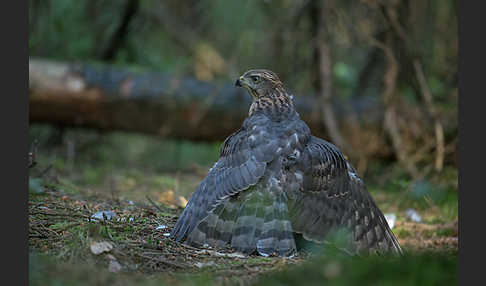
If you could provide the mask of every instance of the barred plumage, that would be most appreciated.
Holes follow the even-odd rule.
[[[348,251],[357,253],[364,252],[386,252],[401,253],[401,249],[387,222],[356,172],[336,146],[319,138],[312,136],[308,127],[295,110],[292,98],[285,90],[282,83],[276,74],[267,70],[250,70],[237,80],[236,85],[246,88],[254,99],[249,112],[241,128],[226,139],[220,149],[220,157],[196,190],[171,232],[171,237],[194,246],[231,247],[238,251],[249,254],[255,252],[265,256],[272,255],[289,256],[297,252],[294,233],[301,233],[305,239],[317,242],[325,242],[330,233],[343,229],[347,231]]]

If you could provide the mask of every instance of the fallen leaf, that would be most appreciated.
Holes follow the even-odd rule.
[[[182,208],[186,208],[184,207],[186,206],[188,201],[187,200],[187,199],[182,196],[178,196],[176,201],[176,205]]]
[[[162,193],[158,196],[158,201],[167,205],[174,205],[175,201],[174,191],[173,190],[169,190]]]

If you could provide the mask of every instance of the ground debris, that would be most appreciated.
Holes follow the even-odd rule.
[[[238,258],[247,258],[247,256],[243,254],[238,252],[230,253],[224,253],[212,250],[203,249],[203,250],[196,251],[197,254],[206,254],[217,257],[221,257]]]
[[[101,211],[97,212],[91,216],[92,219],[97,220],[110,220],[117,215],[112,211],[108,211],[104,210],[105,211]]]
[[[409,209],[406,210],[405,213],[406,218],[412,221],[417,222],[421,222],[421,217],[417,211],[409,208]]]
[[[252,281],[264,273],[282,270],[304,262],[308,258],[303,252],[290,259],[282,259],[278,257],[263,257],[256,255],[244,255],[229,249],[201,249],[178,243],[168,237],[169,231],[175,223],[180,209],[171,209],[164,205],[160,205],[160,211],[148,202],[130,202],[121,200],[115,203],[109,200],[93,197],[85,198],[67,194],[60,195],[47,190],[44,194],[36,196],[29,200],[29,249],[51,255],[59,259],[84,262],[93,260],[109,272],[134,272],[148,274],[164,273],[171,275],[176,273],[193,274],[210,272],[219,277],[228,277]],[[457,223],[441,224],[428,224],[396,220],[394,230],[403,248],[417,250],[444,249],[457,253]],[[93,214],[104,212],[108,210],[116,214],[117,219],[92,220]],[[325,274],[330,277],[341,270],[329,265]],[[68,195],[68,199],[61,198]]]
[[[108,271],[111,272],[117,273],[118,272],[122,269],[122,266],[117,262],[119,261],[114,260],[110,260],[108,268]]]
[[[391,230],[392,229],[394,228],[397,217],[396,214],[392,213],[388,213],[384,214],[386,220]]]
[[[97,242],[92,241],[90,245],[90,249],[93,254],[98,255],[104,252],[108,252],[113,249],[113,245],[109,242],[105,241]]]
[[[194,263],[194,267],[195,266],[199,268],[214,266],[218,265],[213,261],[210,261],[205,263],[203,262],[198,262]]]

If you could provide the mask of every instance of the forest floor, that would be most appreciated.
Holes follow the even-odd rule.
[[[189,247],[171,240],[168,235],[184,205],[197,185],[204,177],[211,162],[217,155],[217,145],[192,145],[188,143],[164,143],[165,147],[156,147],[160,142],[134,135],[118,134],[94,138],[78,143],[89,135],[75,133],[64,136],[77,143],[74,160],[70,140],[65,140],[57,147],[41,149],[37,157],[38,164],[29,171],[29,280],[31,285],[134,285],[247,285],[251,284],[274,285],[291,285],[304,279],[308,284],[327,282],[332,285],[365,284],[393,284],[408,285],[457,284],[458,226],[457,185],[457,169],[446,169],[442,174],[420,182],[411,182],[399,171],[400,167],[388,167],[386,172],[378,167],[371,167],[365,181],[369,190],[384,213],[396,215],[393,230],[406,254],[402,257],[348,257],[329,249],[316,249],[312,252],[301,251],[293,258],[246,256],[227,250],[212,250]],[[407,213],[411,210],[421,217],[417,221]]]

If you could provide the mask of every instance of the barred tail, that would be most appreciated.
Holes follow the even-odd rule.
[[[219,248],[227,245],[232,247],[238,251],[246,254],[250,254],[256,251],[261,255],[266,256],[274,254],[281,256],[291,256],[296,250],[296,248],[291,226],[288,216],[286,201],[283,195],[276,195],[270,192],[263,190],[250,190],[247,192],[241,193],[239,198],[230,197],[226,199],[205,218],[198,225],[188,236],[186,243],[196,246],[202,246],[206,244],[213,247]]]
[[[258,239],[257,244],[257,250],[260,255],[265,256],[276,254],[280,256],[290,256],[296,251],[296,247],[288,212],[286,201],[284,199],[283,195],[279,195],[278,198],[273,199],[269,204],[264,204],[266,205],[265,209],[264,222],[262,226],[261,234]]]

